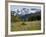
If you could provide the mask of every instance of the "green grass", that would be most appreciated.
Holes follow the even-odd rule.
[[[31,21],[29,22],[12,22],[11,25],[11,31],[27,31],[36,30],[40,30],[41,28],[41,21]],[[24,23],[26,25],[21,25]]]

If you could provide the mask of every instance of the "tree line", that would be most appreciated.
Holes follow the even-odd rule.
[[[24,21],[32,21],[41,20],[41,11],[40,11],[33,13],[29,14],[29,16],[25,19],[21,19],[20,16],[14,15],[15,11],[11,11],[11,22],[15,22]]]

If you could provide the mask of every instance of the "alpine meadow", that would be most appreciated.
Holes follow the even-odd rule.
[[[39,6],[23,6],[15,5],[11,5],[10,10],[11,8],[11,13],[10,11],[11,15],[11,31],[32,31],[37,30],[41,30],[41,7]]]

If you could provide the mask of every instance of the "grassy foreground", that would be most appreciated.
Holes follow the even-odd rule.
[[[11,31],[27,31],[36,30],[40,30],[41,28],[41,21],[31,21],[29,22],[12,22],[11,25]]]

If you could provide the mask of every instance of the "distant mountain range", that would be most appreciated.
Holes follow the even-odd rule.
[[[16,11],[12,11],[12,14],[13,12],[15,17],[16,15],[20,17],[21,19],[25,19],[32,16],[32,15],[36,16],[34,15],[38,16],[36,15],[41,15],[41,10],[39,9],[33,9],[29,10],[29,9],[24,8],[21,10],[17,9]]]
[[[41,10],[39,9],[30,9],[25,8],[21,9],[17,9],[15,10],[16,14],[16,15],[20,15],[20,16],[33,13],[38,12]]]
[[[24,15],[20,16],[22,15],[18,16],[22,19],[25,19],[29,17],[34,16],[41,15],[41,11],[36,11],[38,12],[28,14]]]

